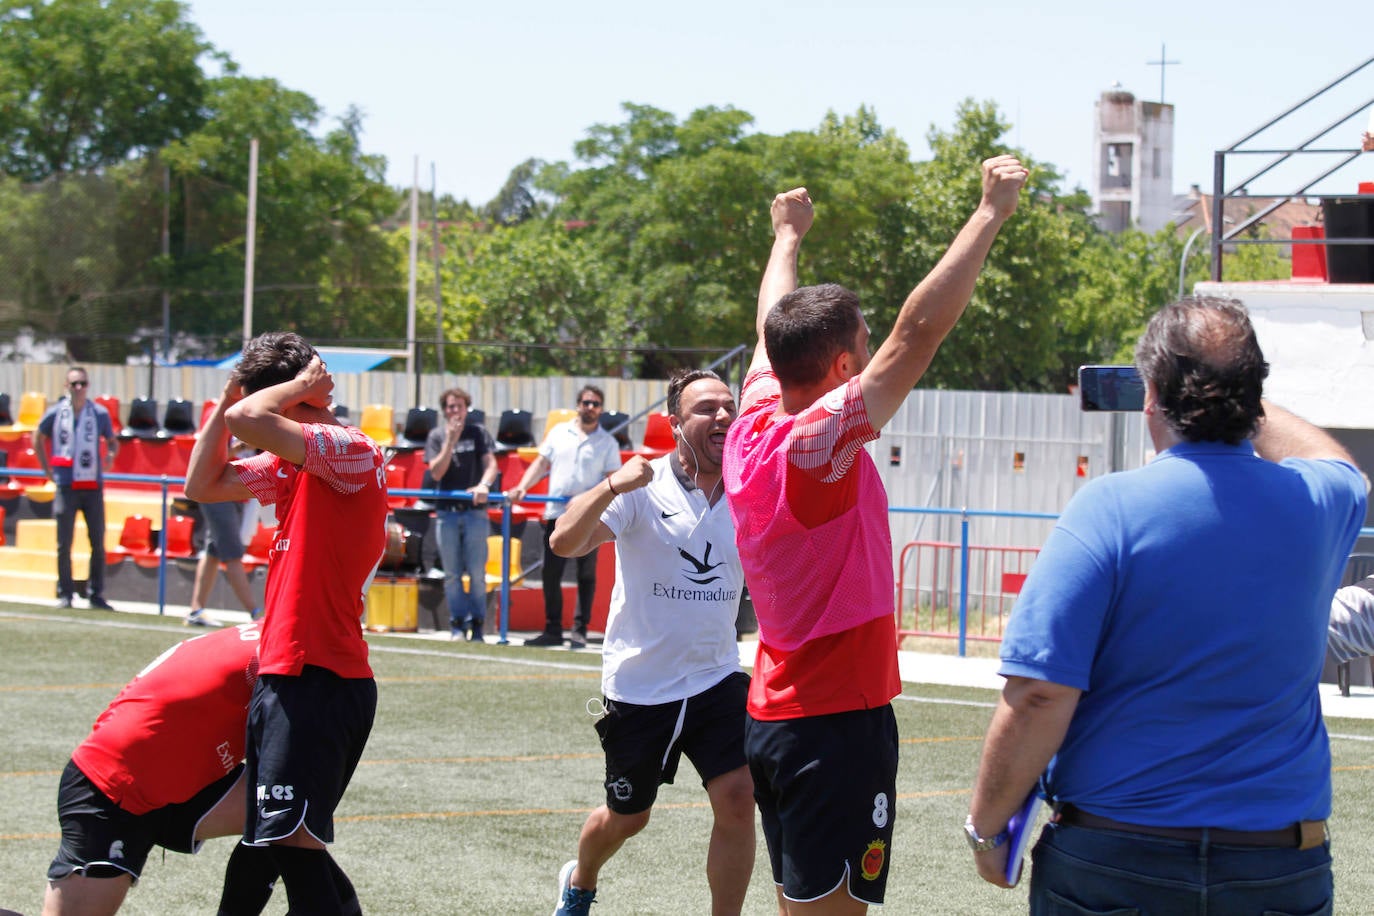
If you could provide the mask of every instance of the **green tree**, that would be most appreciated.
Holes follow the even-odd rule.
[[[185,17],[185,5],[171,0],[0,0],[0,172],[33,182],[58,174],[98,169],[156,149],[195,130],[203,121],[204,78],[197,59],[208,50],[198,30]]]
[[[352,109],[323,138],[311,134],[320,114],[317,104],[305,94],[285,89],[274,81],[230,75],[212,81],[207,106],[212,115],[203,128],[165,151],[177,186],[175,208],[182,218],[174,221],[172,285],[177,291],[178,325],[201,335],[241,330],[250,137],[260,140],[253,328],[293,329],[313,338],[393,338],[404,335],[404,262],[397,262],[380,225],[396,208],[396,193],[382,182],[384,159],[363,153],[360,143],[361,117]]]
[[[808,241],[807,260],[830,271],[832,279],[872,276],[875,268],[861,252],[878,249],[879,214],[902,194],[912,175],[906,145],[880,125],[868,109],[842,119],[831,114],[819,130],[776,137],[746,133],[753,117],[733,108],[703,108],[680,123],[666,112],[646,106],[626,105],[627,121],[618,125],[596,125],[576,148],[582,169],[559,163],[541,170],[538,182],[558,198],[551,217],[564,225],[585,226],[587,242],[614,281],[597,307],[619,318],[625,338],[655,342],[663,351],[642,361],[637,371],[652,375],[700,357],[673,352],[692,347],[727,350],[752,338],[755,290],[769,242],[768,200],[779,191],[807,182],[835,216]]]

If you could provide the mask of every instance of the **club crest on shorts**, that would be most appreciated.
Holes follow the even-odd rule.
[[[633,789],[632,785],[628,779],[624,777],[620,777],[610,784],[608,787],[617,800],[624,802],[629,800],[633,794]]]
[[[886,855],[884,842],[880,840],[874,840],[868,846],[861,860],[860,869],[862,877],[866,880],[872,881],[877,879],[882,872],[885,862]]]

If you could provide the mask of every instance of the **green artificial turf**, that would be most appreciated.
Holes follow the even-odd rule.
[[[369,635],[381,698],[371,742],[337,814],[334,855],[354,882],[365,912],[376,914],[547,914],[553,911],[557,869],[573,855],[581,822],[602,797],[603,765],[587,704],[599,696],[598,655]],[[174,642],[193,635],[175,619],[0,604],[0,907],[38,916],[47,865],[57,845],[55,795],[59,771],[100,710],[132,675]],[[892,864],[885,913],[982,914],[1025,912],[1025,890],[1001,891],[977,880],[960,829],[994,692],[909,683],[895,707],[903,744]],[[711,814],[694,772],[684,760],[676,785],[663,787],[651,823],[603,869],[595,913],[603,915],[709,913],[704,866]],[[1374,832],[1364,814],[1371,806],[1373,721],[1332,720],[1336,805],[1333,821],[1338,912],[1363,912],[1374,895],[1374,877],[1364,863]],[[155,851],[121,912],[162,916],[213,912],[232,839],[211,840],[197,857]],[[745,913],[774,914],[776,907],[761,836]],[[285,913],[285,893],[279,888],[266,913]]]

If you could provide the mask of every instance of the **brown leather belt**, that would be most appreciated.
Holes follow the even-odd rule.
[[[1198,842],[1206,841],[1213,844],[1250,847],[1310,849],[1322,845],[1326,839],[1326,821],[1301,821],[1283,828],[1260,831],[1246,831],[1217,828],[1177,828],[1125,823],[1084,811],[1070,804],[1065,804],[1056,815],[1058,823],[1088,828]]]

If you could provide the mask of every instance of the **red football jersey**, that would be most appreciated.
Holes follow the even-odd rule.
[[[298,675],[305,664],[326,668],[345,678],[372,677],[361,626],[365,594],[384,552],[387,507],[383,456],[377,445],[357,428],[326,424],[303,424],[306,460],[300,468],[268,452],[234,463],[242,480],[264,505],[275,504],[278,528],[269,556],[260,652],[262,674]]]
[[[243,759],[248,704],[257,675],[258,625],[246,623],[175,644],[140,672],[98,717],[90,734],[71,756],[76,766],[109,798],[129,813],[139,815],[170,804],[184,802],[232,770]]]

